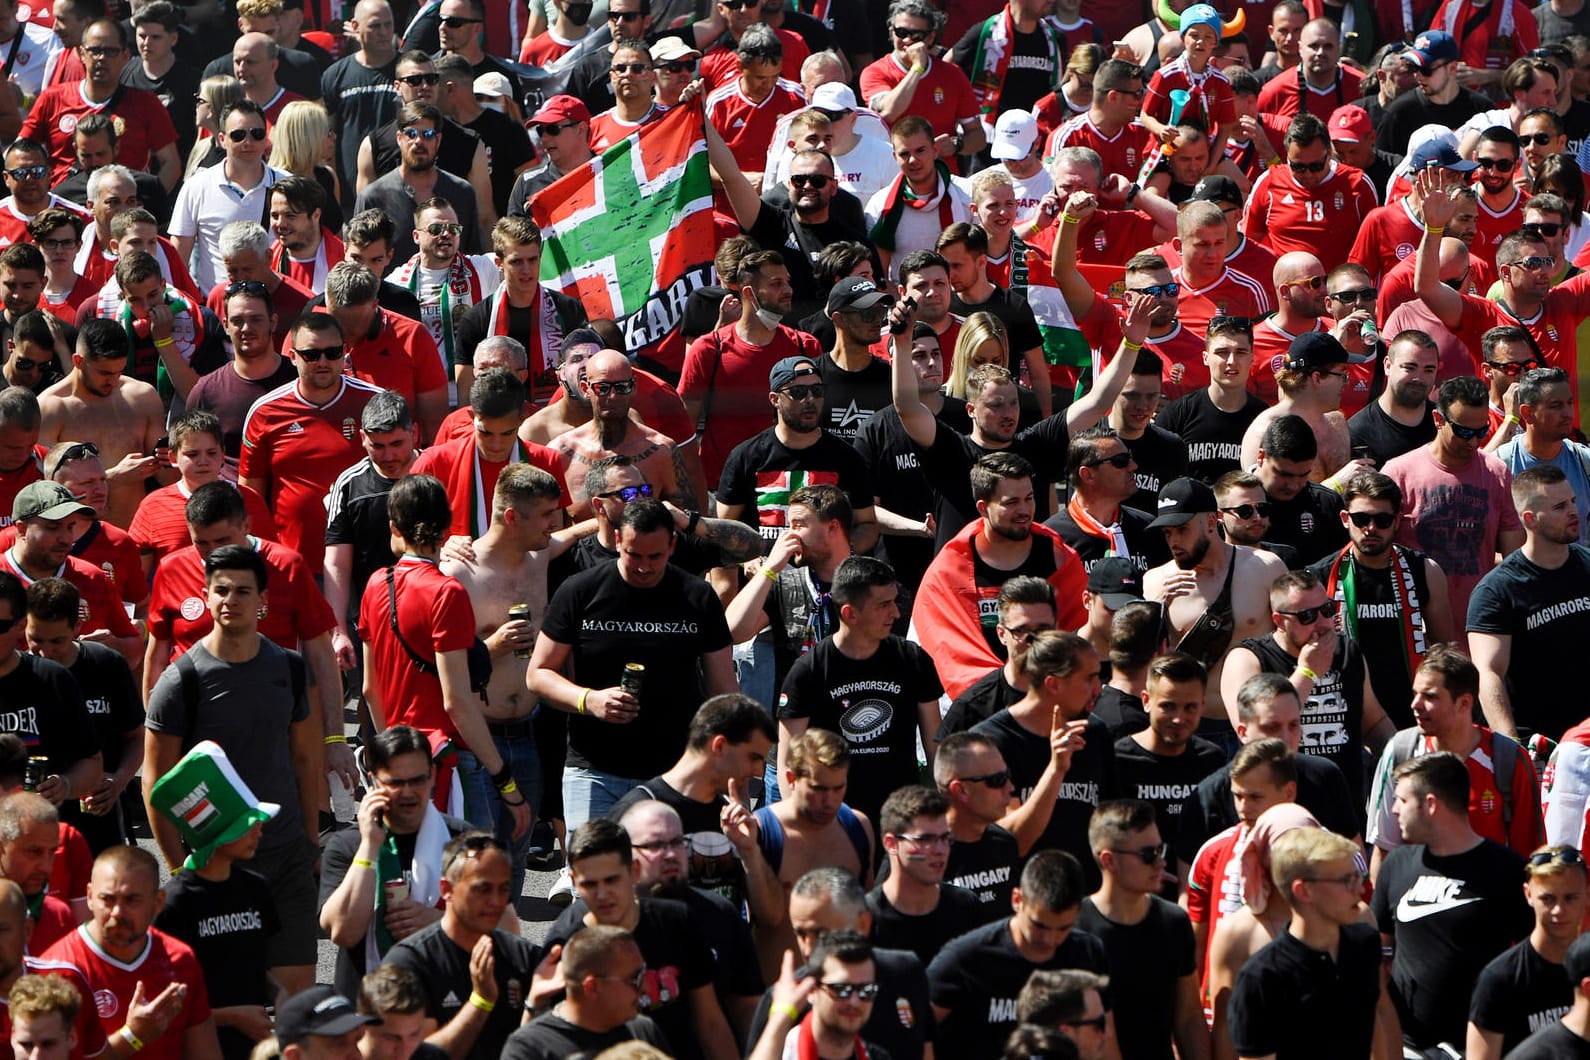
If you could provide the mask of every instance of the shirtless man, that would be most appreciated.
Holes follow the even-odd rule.
[[[445,559],[440,569],[460,582],[469,594],[480,635],[492,655],[492,672],[482,710],[502,758],[513,767],[516,782],[534,807],[540,804],[542,781],[531,721],[537,698],[528,691],[525,678],[529,657],[547,604],[547,565],[595,527],[593,522],[555,534],[552,529],[561,523],[558,483],[550,473],[527,464],[510,464],[501,471],[494,492],[490,527],[465,554]],[[520,893],[531,831],[513,839],[514,893]],[[516,605],[526,605],[530,612],[523,618],[510,617],[509,610]]]
[[[1371,461],[1355,461],[1350,468],[1351,444],[1345,416],[1340,410],[1341,395],[1348,378],[1348,352],[1337,338],[1325,332],[1307,332],[1292,342],[1283,366],[1274,373],[1280,395],[1275,405],[1257,415],[1244,434],[1240,458],[1245,469],[1257,464],[1262,440],[1266,427],[1279,415],[1297,415],[1307,420],[1318,442],[1318,453],[1312,481],[1345,480],[1358,471],[1375,469]]]
[[[612,455],[628,455],[661,497],[683,507],[690,507],[693,499],[680,490],[673,459],[673,439],[650,427],[632,422],[629,415],[636,386],[635,372],[625,355],[609,348],[590,357],[578,386],[594,413],[591,420],[556,437],[550,444],[563,469],[572,501],[569,514],[577,520],[591,515],[591,500],[584,488],[585,472],[591,462]]]
[[[163,431],[165,411],[155,387],[123,375],[128,355],[128,341],[119,322],[97,319],[84,323],[72,357],[73,369],[65,379],[47,389],[39,398],[41,417],[40,441],[46,445],[69,440],[95,443],[107,468],[106,473],[110,488],[108,506],[102,516],[108,523],[126,529],[145,493],[145,481],[160,464],[152,454]]]
[[[721,823],[732,844],[758,842],[766,860],[779,879],[785,900],[781,908],[755,925],[754,934],[764,974],[776,977],[784,951],[797,945],[787,916],[789,890],[808,870],[821,867],[836,867],[854,874],[870,890],[877,849],[872,825],[864,815],[843,804],[850,765],[850,749],[842,736],[820,729],[809,729],[792,740],[785,754],[788,765],[780,786],[785,798],[751,813],[734,803],[724,814]],[[781,850],[769,838],[778,833],[783,837]]]
[[[1186,477],[1169,484],[1161,491],[1157,518],[1149,526],[1163,529],[1173,560],[1144,573],[1143,594],[1165,605],[1170,643],[1174,649],[1193,655],[1210,669],[1200,734],[1233,752],[1236,743],[1220,694],[1220,676],[1228,646],[1271,629],[1269,588],[1276,578],[1286,573],[1285,563],[1273,554],[1222,542],[1217,533],[1217,500],[1209,486]]]

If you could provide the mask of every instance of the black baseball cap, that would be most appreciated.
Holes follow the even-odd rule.
[[[893,296],[879,289],[873,281],[865,277],[845,277],[837,282],[829,293],[826,304],[826,312],[830,314],[843,311],[860,311],[870,309],[882,302],[893,303]]]
[[[1156,518],[1149,524],[1149,528],[1183,526],[1199,515],[1215,513],[1218,509],[1218,504],[1214,493],[1210,486],[1196,479],[1184,477],[1165,485],[1158,494]]]
[[[1302,370],[1325,367],[1334,364],[1347,363],[1350,357],[1341,342],[1328,332],[1314,331],[1299,336],[1291,342],[1284,365],[1287,369]]]
[[[1141,577],[1134,563],[1129,559],[1117,556],[1110,556],[1097,561],[1089,572],[1087,588],[1091,594],[1101,597],[1106,607],[1112,611],[1117,611],[1129,604],[1143,599]]]
[[[304,1038],[311,1036],[337,1037],[365,1025],[382,1022],[376,1017],[359,1013],[352,1002],[339,994],[330,986],[316,985],[290,998],[277,1010],[275,1031],[278,1041],[283,1045],[300,1043]]]
[[[1241,207],[1245,204],[1239,187],[1231,177],[1218,174],[1205,176],[1200,179],[1189,197],[1189,201],[1211,202],[1218,204],[1225,204]]]

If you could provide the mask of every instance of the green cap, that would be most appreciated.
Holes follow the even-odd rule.
[[[240,838],[254,825],[274,818],[282,809],[278,804],[260,801],[236,771],[224,750],[215,742],[206,740],[197,744],[153,786],[150,795],[151,805],[176,827],[183,841],[192,852],[184,864],[189,869],[199,869],[205,866],[216,848]]]

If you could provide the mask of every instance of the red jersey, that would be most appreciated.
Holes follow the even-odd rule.
[[[413,409],[418,395],[446,389],[447,379],[441,356],[433,338],[423,324],[381,308],[375,336],[366,336],[347,346],[347,374],[380,390],[393,390],[404,396]],[[283,348],[284,355],[293,352],[289,341]],[[357,446],[357,431],[351,436]]]
[[[927,119],[936,135],[952,134],[961,123],[978,117],[979,109],[967,75],[951,61],[930,58],[928,68],[918,82],[906,112]],[[862,104],[876,109],[876,101],[882,95],[891,91],[903,81],[908,71],[892,52],[866,66],[859,80]]]
[[[1171,331],[1161,338],[1150,337],[1145,344],[1159,357],[1163,365],[1163,401],[1167,402],[1209,386],[1211,380],[1209,370],[1203,359],[1205,340],[1201,335],[1184,326],[1179,321]]]
[[[1547,366],[1561,368],[1567,373],[1574,393],[1578,393],[1578,364],[1577,327],[1590,312],[1590,273],[1580,273],[1548,291],[1540,310],[1528,320],[1520,320],[1499,304],[1482,298],[1464,295],[1462,318],[1453,333],[1466,345],[1478,363],[1482,356],[1481,335],[1492,326],[1521,325],[1531,336]],[[1579,416],[1576,403],[1575,427]]]
[[[379,722],[385,727],[406,723],[424,733],[442,732],[457,742],[458,730],[444,709],[440,677],[419,671],[390,628],[390,594],[384,569],[371,576],[361,600],[358,634],[373,656],[372,671],[379,686],[383,715]],[[475,618],[469,596],[460,583],[441,572],[434,561],[404,555],[393,568],[399,630],[404,641],[422,658],[432,658],[447,651],[468,651],[475,639]]]
[[[1415,279],[1416,255],[1411,253],[1387,270],[1380,279],[1376,313],[1377,319],[1383,322],[1389,319],[1391,313],[1402,304],[1415,299],[1414,287]],[[1482,297],[1498,279],[1494,265],[1470,253],[1468,282],[1461,293]]]
[[[1407,200],[1403,198],[1370,211],[1358,232],[1347,259],[1358,264],[1368,271],[1373,282],[1380,283],[1385,274],[1400,262],[1413,257],[1423,236],[1423,222],[1414,216]]]
[[[59,824],[59,839],[53,868],[48,883],[49,893],[67,903],[87,895],[94,856],[83,834],[74,826],[62,820]]]
[[[74,133],[78,122],[86,116],[105,112],[109,101],[92,105],[83,95],[81,81],[46,87],[34,102],[24,122],[19,135],[45,145],[50,152],[52,167],[51,184],[60,184],[75,160]],[[123,85],[113,96],[118,105],[112,116],[118,135],[115,161],[135,171],[148,171],[155,152],[176,144],[177,135],[169,114],[153,92]]]
[[[99,569],[112,581],[123,603],[136,604],[148,596],[148,588],[137,548],[126,531],[97,519],[75,541],[70,554]],[[0,528],[0,550],[8,550],[16,543],[17,530],[13,525]]]
[[[13,196],[7,196],[0,200],[0,246],[32,241],[26,227],[36,216],[22,213],[18,208]],[[92,214],[79,205],[51,194],[42,209],[55,208],[66,210],[84,220],[86,225],[92,224]]]
[[[107,629],[115,637],[134,637],[138,632],[122,603],[120,594],[111,579],[99,568],[83,559],[70,555],[52,577],[64,578],[80,591],[81,634]],[[16,576],[26,588],[36,580],[25,573],[18,562],[13,547],[0,554],[0,569]]]
[[[1182,265],[1172,269],[1173,279],[1181,285],[1177,315],[1183,326],[1198,334],[1206,333],[1210,319],[1218,315],[1243,316],[1255,321],[1274,310],[1270,289],[1257,280],[1228,266],[1215,282],[1202,288],[1195,287],[1186,279]]]
[[[145,1044],[143,1055],[152,1060],[182,1060],[185,1031],[212,1018],[204,973],[191,947],[154,927],[149,928],[144,951],[131,963],[124,963],[108,955],[89,935],[89,925],[83,925],[45,952],[44,959],[72,964],[84,974],[92,989],[92,998],[102,1028],[107,1035],[116,1033],[126,1024],[127,1012],[137,985],[142,981],[146,993],[162,989],[175,981],[187,986],[187,995],[179,1014],[161,1036]]]
[[[1525,208],[1529,195],[1515,186],[1510,188],[1512,195],[1511,203],[1500,212],[1493,210],[1482,197],[1478,201],[1477,233],[1470,243],[1470,252],[1494,267],[1496,263],[1496,254],[1502,239],[1522,227]]]
[[[1266,125],[1284,134],[1292,119],[1305,110],[1326,122],[1338,107],[1361,100],[1361,75],[1349,67],[1339,64],[1337,79],[1333,85],[1320,89],[1308,83],[1301,64],[1291,70],[1283,72],[1264,84],[1257,99],[1257,110],[1267,119]]]
[[[1103,164],[1103,175],[1119,174],[1129,181],[1135,181],[1146,155],[1152,144],[1147,130],[1135,122],[1124,127],[1113,136],[1106,136],[1091,120],[1090,113],[1083,113],[1065,122],[1049,138],[1045,151],[1045,157],[1053,157],[1062,147],[1073,146],[1089,147],[1099,154]]]
[[[9,527],[12,523],[11,514],[13,510],[15,497],[24,487],[43,478],[43,461],[48,451],[45,446],[34,444],[31,456],[18,467],[8,471],[0,471],[0,527]]]
[[[781,78],[766,98],[758,103],[745,96],[738,77],[709,93],[704,104],[705,118],[717,129],[744,171],[760,172],[766,161],[768,144],[772,141],[780,116],[806,107],[804,95],[799,83]]]
[[[25,955],[23,959],[23,974],[54,975],[68,981],[84,1001],[80,1006],[73,1026],[77,1036],[77,1046],[68,1054],[74,1060],[104,1056],[107,1052],[107,1038],[105,1030],[101,1025],[94,1007],[86,1001],[93,997],[93,991],[82,971],[70,963],[59,961],[50,961]],[[0,997],[0,1037],[9,1042],[12,1028],[7,998]]]
[[[1480,740],[1464,761],[1470,776],[1468,814],[1471,827],[1481,836],[1508,847],[1525,857],[1548,841],[1541,809],[1541,786],[1529,753],[1522,749],[1517,753],[1509,791],[1501,794],[1494,770],[1494,733],[1484,726],[1478,726]],[[1402,844],[1400,834],[1392,808],[1394,787],[1389,770],[1377,770],[1368,806],[1368,820],[1365,837],[1370,844],[1389,851]],[[1422,735],[1414,749],[1414,758],[1434,751],[1430,737]],[[1510,830],[1503,807],[1504,796],[1513,809]]]
[[[1268,405],[1276,404],[1279,394],[1275,373],[1283,367],[1291,344],[1298,336],[1281,329],[1273,316],[1256,322],[1253,327],[1253,356],[1248,389]],[[1324,319],[1316,321],[1312,331],[1330,331],[1331,321]]]
[[[1211,131],[1215,125],[1224,125],[1229,131],[1236,123],[1234,95],[1231,84],[1223,72],[1211,63],[1201,75],[1192,72],[1184,54],[1155,71],[1149,81],[1142,107],[1144,113],[1163,123],[1169,123],[1172,111],[1170,92],[1177,90],[1187,91],[1188,99],[1179,117],[1179,124],[1194,124]]]
[[[1221,919],[1242,907],[1243,901],[1241,882],[1241,854],[1250,833],[1245,825],[1238,823],[1227,828],[1205,842],[1195,857],[1189,876],[1186,909],[1192,923],[1207,925],[1205,939],[1212,940]],[[1212,1006],[1208,991],[1208,952],[1206,943],[1205,952],[1199,955],[1200,992],[1204,1002],[1206,1019],[1212,1021]]]
[[[92,282],[79,274],[70,290],[58,301],[54,300],[47,291],[42,293],[37,308],[49,313],[64,322],[76,326],[77,313],[81,305],[95,296],[103,284]]]
[[[1459,43],[1461,62],[1476,69],[1502,70],[1540,45],[1539,30],[1530,5],[1516,0],[1494,0],[1488,4],[1488,10],[1470,0],[1444,0],[1430,24],[1431,28],[1443,30],[1453,35]]]
[[[569,52],[574,46],[575,42],[562,40],[549,28],[522,46],[519,57],[521,63],[545,67]]]
[[[1325,179],[1315,188],[1303,189],[1286,165],[1271,166],[1254,183],[1242,224],[1244,235],[1266,245],[1278,255],[1300,250],[1316,255],[1328,273],[1348,259],[1358,229],[1378,204],[1372,187],[1360,170],[1331,161]]]
[[[700,62],[699,75],[706,80],[709,91],[720,88],[737,79],[741,73],[741,64],[733,40],[726,35],[719,42],[708,49]],[[782,49],[781,77],[799,86],[802,65],[812,52],[799,34],[787,29],[774,28]]]
[[[654,121],[666,111],[654,104],[639,121],[631,122],[622,119],[611,109],[594,116],[590,123],[590,148],[596,154],[601,154],[608,148],[624,139],[636,130]]]
[[[1150,216],[1137,210],[1096,210],[1083,221],[1077,234],[1078,264],[1123,266],[1134,256],[1153,247],[1157,227]],[[1053,225],[1036,234],[1030,245],[1040,250],[1046,259],[1052,258],[1057,225]]]
[[[267,130],[272,129],[280,117],[283,110],[291,102],[303,100],[303,96],[280,86],[276,95],[261,108],[267,125]]]
[[[323,566],[326,516],[325,498],[339,473],[365,456],[357,429],[362,409],[381,388],[355,378],[345,377],[336,396],[322,406],[310,405],[301,395],[298,382],[288,383],[258,400],[245,416],[239,474],[243,479],[267,484],[264,493],[273,511],[279,540],[304,557],[312,574],[319,574]],[[439,365],[428,333],[423,338],[430,345],[429,360]],[[412,327],[423,334],[423,328],[415,322]]]
[[[1278,259],[1276,254],[1268,248],[1238,233],[1239,245],[1226,255],[1226,264],[1234,270],[1263,283],[1273,279],[1274,267]],[[1174,240],[1168,240],[1153,249],[1174,269],[1182,262],[1181,254],[1175,247]]]
[[[270,574],[265,613],[259,623],[258,632],[283,648],[295,649],[300,641],[306,642],[333,629],[336,623],[332,610],[317,587],[303,557],[278,543],[250,538]],[[193,545],[167,555],[156,568],[148,611],[149,632],[152,637],[173,642],[172,659],[188,650],[213,628],[213,620],[206,604],[203,563]]]
[[[55,895],[46,893],[43,897],[39,913],[28,942],[28,948],[41,954],[45,953],[57,943],[71,935],[77,928],[78,922],[68,903]]]
[[[193,492],[180,480],[146,495],[140,503],[127,531],[140,553],[152,555],[156,561],[192,543],[185,517],[185,505]],[[245,486],[237,486],[243,496],[248,514],[250,532],[270,540],[276,537],[274,519],[269,508],[257,491]]]
[[[472,430],[469,435],[426,450],[413,463],[410,474],[431,474],[446,485],[451,504],[450,534],[466,534],[473,539],[482,535],[490,525],[490,513],[494,489],[501,472],[512,459],[498,462],[480,459]],[[546,471],[557,479],[560,489],[559,507],[566,507],[571,503],[563,470],[554,451],[538,443],[516,441],[515,453],[519,460]]]

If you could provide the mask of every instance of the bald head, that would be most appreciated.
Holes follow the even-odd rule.
[[[675,809],[667,804],[657,800],[642,800],[629,807],[622,817],[620,823],[631,836],[632,840],[639,831],[655,824],[670,824],[682,828],[682,821]]]
[[[361,22],[384,16],[390,20],[392,16],[392,10],[387,0],[360,0],[354,10],[354,18]]]
[[[1440,268],[1438,277],[1443,281],[1464,279],[1468,274],[1470,254],[1469,249],[1461,240],[1446,236],[1441,243],[1439,255]]]
[[[1277,288],[1316,276],[1322,277],[1326,274],[1322,264],[1315,255],[1305,252],[1289,252],[1278,259],[1273,271],[1273,281]]]

